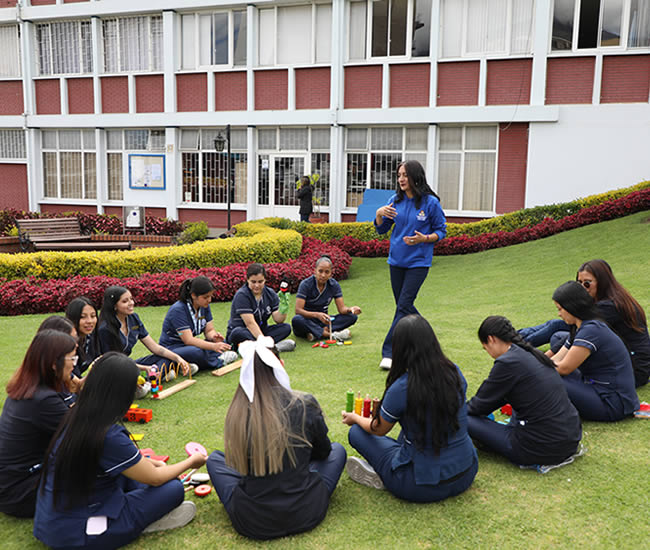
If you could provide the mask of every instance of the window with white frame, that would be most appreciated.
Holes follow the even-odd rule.
[[[0,160],[21,160],[26,159],[26,146],[25,133],[23,130],[9,129],[0,129]]]
[[[331,59],[331,41],[332,7],[331,3],[313,4],[259,9],[258,65],[264,66],[296,64],[329,63]]]
[[[128,153],[141,151],[150,152],[165,152],[165,129],[134,129],[124,130],[118,129],[106,131],[107,145],[107,171],[108,181],[107,196],[108,200],[122,200],[124,181],[123,177],[125,164]]]
[[[42,139],[43,169],[44,184],[43,189],[45,198],[66,199],[96,199],[97,193],[95,134],[95,130],[44,130],[41,135]]]
[[[80,74],[93,72],[91,21],[87,20],[75,20],[36,24],[36,37],[38,49],[39,75],[70,74]]]
[[[0,25],[0,51],[3,55],[0,55],[0,78],[11,77],[20,77],[22,73],[21,69],[20,46],[20,37],[18,25]]]
[[[551,49],[555,51],[618,47],[623,49],[626,44],[628,48],[650,48],[650,0],[554,0]]]
[[[428,57],[430,52],[431,12],[432,0],[364,0],[350,2],[349,23],[349,44],[348,59],[353,60],[362,60],[368,58],[392,56],[419,57]]]
[[[224,151],[216,152],[214,142],[220,132],[225,137],[224,129],[184,129],[181,134],[182,168],[182,198],[184,202],[200,203],[225,204],[228,200],[228,182],[234,182],[230,198],[232,203],[246,204],[247,198],[247,169],[248,165],[247,142],[247,129],[231,129],[230,136],[230,180],[228,176],[228,159],[227,144]]]
[[[163,29],[162,18],[159,14],[150,16],[121,17],[102,20],[104,67],[104,73],[113,73],[133,71],[162,71],[163,65]]]
[[[483,212],[493,212],[495,188],[498,126],[460,126],[440,127],[438,133],[438,179],[437,192],[441,199],[441,204],[446,211]]]
[[[247,20],[246,11],[240,10],[238,11],[225,11],[210,13],[184,14],[181,18],[182,53],[181,58],[181,68],[190,70],[205,66],[218,65],[241,66],[246,65]]]
[[[346,189],[346,208],[356,208],[362,202],[365,189],[375,189],[394,190],[396,186],[396,175],[400,163],[407,160],[417,160],[425,167],[427,156],[428,131],[426,127],[383,127],[381,128],[347,128],[346,133],[346,170],[347,174]]]
[[[443,0],[441,8],[442,28],[442,58],[452,58],[473,57],[487,55],[497,55],[502,56],[531,54],[533,45],[535,0],[528,0]]]

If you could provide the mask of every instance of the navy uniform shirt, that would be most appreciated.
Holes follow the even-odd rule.
[[[331,278],[326,282],[324,290],[321,293],[318,288],[316,277],[312,275],[300,283],[297,293],[297,298],[301,298],[305,300],[305,304],[304,309],[311,312],[321,312],[328,313],[329,306],[332,300],[342,297],[342,291],[340,285],[335,279]]]
[[[126,337],[120,329],[119,333],[122,349],[113,349],[111,344],[112,340],[111,334],[105,322],[100,324],[99,329],[99,335],[100,347],[103,354],[109,351],[118,351],[123,353],[129,357],[133,348],[138,341],[149,335],[147,330],[137,314],[134,313],[127,316],[126,321],[128,332]]]
[[[228,324],[228,333],[235,328],[246,328],[245,323],[241,317],[242,314],[252,314],[258,326],[264,327],[274,311],[278,310],[279,306],[279,298],[276,292],[271,288],[264,286],[260,300],[258,302],[253,293],[249,288],[247,283],[236,292],[232,302],[230,317]]]
[[[190,330],[193,336],[196,337],[203,333],[208,322],[212,321],[212,315],[209,306],[205,308],[199,308],[198,313],[189,302],[177,301],[171,306],[166,315],[163,323],[161,336],[159,341],[160,345],[170,349],[174,347],[183,346],[184,344],[179,334],[185,330]]]

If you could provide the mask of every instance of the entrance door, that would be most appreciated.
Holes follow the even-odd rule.
[[[258,169],[258,193],[257,218],[273,216],[284,217],[299,221],[299,201],[296,195],[297,190],[296,183],[302,175],[306,175],[307,155],[260,155]]]

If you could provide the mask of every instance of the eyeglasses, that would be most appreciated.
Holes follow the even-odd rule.
[[[76,365],[78,361],[78,355],[74,355],[76,356],[66,357],[65,356],[65,360],[71,360],[73,363],[73,365]]]
[[[583,285],[585,289],[589,289],[591,285],[592,285],[594,281],[588,280],[584,280],[582,281],[578,281],[579,283]]]

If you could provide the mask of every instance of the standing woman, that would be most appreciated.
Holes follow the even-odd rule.
[[[91,548],[104,549],[121,547],[136,539],[140,533],[169,529],[187,524],[195,516],[195,504],[184,501],[184,489],[177,477],[187,469],[201,467],[207,458],[199,452],[176,464],[170,465],[143,457],[120,422],[132,403],[139,372],[134,362],[120,353],[108,352],[95,362],[77,402],[55,435],[48,449],[34,520],[34,537],[53,548]]]
[[[224,433],[225,453],[216,450],[208,457],[207,468],[212,482],[236,530],[244,536],[255,539],[271,539],[311,530],[325,518],[330,497],[336,486],[345,463],[346,453],[341,444],[330,442],[320,406],[312,395],[300,393],[291,390],[288,376],[271,338],[261,336],[254,342],[245,342],[239,347],[244,359],[240,375],[240,385],[236,391],[226,416]]]
[[[264,266],[258,263],[253,263],[248,266],[246,274],[247,283],[238,290],[233,298],[230,317],[227,329],[227,342],[235,346],[246,340],[255,340],[260,336],[270,336],[274,340],[279,351],[292,351],[295,347],[295,343],[292,339],[281,342],[291,334],[291,326],[285,322],[287,314],[279,311],[280,301],[276,292],[265,285],[266,273]],[[274,325],[267,325],[269,318],[273,318]]]
[[[296,195],[300,202],[299,212],[300,216],[300,221],[309,223],[309,219],[313,208],[312,204],[313,196],[313,187],[311,184],[311,180],[309,176],[302,176],[300,179],[300,186]]]
[[[65,313],[67,318],[72,322],[76,330],[79,343],[78,350],[79,359],[74,371],[76,376],[81,376],[95,358],[99,356],[99,346],[96,329],[97,323],[97,311],[95,306],[90,299],[84,296],[73,299],[69,304]]]
[[[210,305],[214,291],[214,287],[210,279],[204,276],[198,276],[192,279],[186,279],[180,287],[179,298],[170,308],[165,317],[159,342],[161,346],[173,351],[190,363],[198,365],[199,369],[216,369],[237,359],[237,352],[229,351],[231,346],[224,342],[223,336],[214,329]],[[198,337],[204,333],[205,339]]]
[[[52,329],[44,329],[36,334],[27,351],[24,360],[7,385],[7,395],[0,418],[0,512],[19,517],[34,517],[37,487],[42,463],[51,438],[68,410],[63,398],[62,393],[71,376],[76,359],[76,340],[68,334]]]
[[[575,281],[569,281],[556,289],[553,298],[561,319],[571,327],[571,333],[564,345],[552,358],[557,370],[562,376],[570,399],[582,417],[587,420],[606,421],[617,421],[633,414],[640,407],[634,384],[634,373],[629,353],[623,342],[602,320],[592,298],[582,284]]]
[[[353,480],[377,489],[385,487],[396,497],[413,502],[427,502],[438,501],[462,493],[471,485],[478,469],[477,453],[467,432],[466,382],[459,368],[445,356],[429,323],[418,315],[410,315],[401,319],[395,328],[393,343],[393,362],[386,381],[386,387],[380,407],[376,407],[371,418],[366,418],[354,413],[343,412],[343,422],[351,427],[348,438],[349,442],[367,461],[352,457],[348,459],[347,470]],[[402,429],[397,440],[386,437],[397,421]]]
[[[581,439],[581,425],[579,415],[569,398],[561,378],[555,369],[555,364],[545,355],[530,344],[524,341],[505,317],[492,316],[485,319],[479,328],[478,335],[484,349],[495,361],[487,379],[483,381],[476,394],[468,403],[468,431],[473,440],[478,441],[493,451],[520,465],[532,465],[559,464],[575,453]],[[509,424],[504,425],[487,418],[489,414],[507,403],[512,405],[513,413]]]
[[[377,232],[381,234],[388,232],[393,227],[390,239],[390,250],[388,260],[392,289],[396,305],[396,309],[392,324],[383,343],[380,367],[389,370],[391,365],[392,349],[392,335],[397,322],[406,315],[419,313],[413,304],[431,266],[435,243],[446,236],[446,220],[438,197],[427,184],[425,172],[421,164],[416,161],[405,161],[398,167],[398,185],[396,194],[392,196],[387,205],[379,208],[374,222]]]

